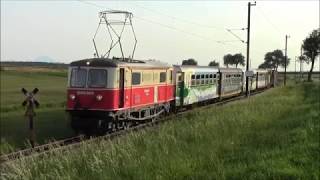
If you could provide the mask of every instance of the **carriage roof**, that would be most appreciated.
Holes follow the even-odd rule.
[[[203,66],[187,65],[174,65],[174,68],[176,68],[180,70],[181,71],[191,71],[189,70],[196,72],[218,72],[219,69],[217,67],[211,66]]]
[[[242,73],[243,71],[241,69],[237,68],[219,68],[219,71],[225,73],[229,72],[232,73]]]
[[[96,67],[134,67],[153,68],[169,68],[171,67],[169,64],[165,63],[155,60],[144,60],[146,61],[140,60],[134,60],[128,61],[130,60],[125,59],[125,61],[121,59],[98,58],[97,58],[88,58],[90,59],[86,59],[75,61],[70,63],[70,66],[77,66]]]
[[[267,73],[269,71],[266,69],[255,69],[254,72],[257,73],[257,72],[260,73]]]

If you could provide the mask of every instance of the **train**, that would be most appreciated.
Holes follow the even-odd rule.
[[[92,131],[105,132],[127,127],[148,121],[153,121],[168,114],[191,108],[196,105],[209,103],[223,100],[223,99],[241,95],[245,92],[246,86],[246,73],[238,68],[224,68],[205,66],[181,65],[173,65],[155,60],[140,60],[109,58],[90,58],[71,62],[68,69],[67,103],[66,110],[69,115],[71,126],[76,132],[92,133]],[[272,87],[276,85],[276,72],[268,69],[257,69],[252,71],[252,74],[249,79],[249,90],[254,91]]]

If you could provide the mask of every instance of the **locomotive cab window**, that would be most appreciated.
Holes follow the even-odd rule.
[[[103,69],[90,69],[89,71],[88,82],[88,86],[91,87],[106,87],[107,83],[107,71]]]
[[[160,72],[160,83],[166,82],[166,72]]]
[[[76,68],[72,69],[71,75],[70,86],[73,87],[85,87],[86,83],[87,74],[87,70],[85,69]]]
[[[137,72],[133,72],[132,75],[132,85],[139,85],[141,82],[141,73]]]

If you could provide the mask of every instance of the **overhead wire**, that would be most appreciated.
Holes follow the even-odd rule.
[[[272,22],[264,12],[258,5],[257,7],[259,13],[260,11],[260,13],[268,23],[272,26],[275,31],[281,34],[286,34],[284,33]]]
[[[189,24],[193,24],[198,26],[202,26],[202,27],[214,29],[223,31],[225,29],[224,27],[220,27],[209,25],[202,24],[192,21],[180,18],[160,12],[160,11],[148,8],[135,4],[132,4],[135,6],[142,9],[146,10],[155,14],[157,14],[171,18],[177,21],[178,21]]]
[[[228,46],[233,47],[239,49],[243,49],[244,47],[234,45],[229,43],[230,42],[238,42],[247,43],[243,40],[238,36],[230,31],[228,30],[245,30],[248,28],[235,28],[223,29],[228,31],[236,37],[237,37],[238,40],[216,40],[206,37],[199,35],[195,33],[190,32],[177,28],[176,27],[161,23],[148,19],[144,18],[134,15],[135,18],[139,20],[140,20],[157,25],[165,28],[169,29],[189,35],[208,41],[213,42],[220,44],[224,46]],[[113,10],[112,9],[90,2],[89,2],[82,0],[77,0],[80,2],[97,7],[97,8],[101,8],[109,10]],[[257,51],[261,53],[265,53],[261,51],[257,49],[256,49],[252,51]],[[209,26],[209,27],[213,28],[217,28],[215,27],[213,27]],[[177,19],[179,18],[173,17],[171,17]],[[224,48],[223,48],[224,50],[226,49]],[[192,23],[195,24],[197,23]]]
[[[151,20],[134,15],[135,18],[143,21],[158,25],[166,28],[169,29],[181,32],[185,34],[187,34],[196,37],[200,38],[207,41],[212,41],[216,43],[217,43],[234,47],[239,48],[239,47],[234,45],[228,44],[225,43],[232,42],[236,42],[238,41],[230,40],[214,40],[210,38],[199,35],[198,34],[186,31],[183,30],[172,26],[161,23]],[[105,6],[98,5],[94,3],[81,0],[77,0],[80,2],[90,5],[92,5],[99,8],[103,8],[108,10],[112,10],[112,9],[104,7]]]
[[[102,6],[95,4],[97,3],[88,2],[90,1],[81,0],[77,0],[80,2],[85,4],[94,6],[98,8],[103,8],[108,10],[112,10],[112,9]]]
[[[239,40],[243,43],[247,43],[243,40],[237,35],[230,30],[232,29],[226,29],[226,30]]]

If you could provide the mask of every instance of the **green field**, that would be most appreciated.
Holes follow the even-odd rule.
[[[223,106],[195,110],[175,120],[155,128],[137,132],[115,140],[96,144],[85,144],[79,149],[47,156],[43,158],[34,157],[14,162],[9,164],[1,170],[3,178],[18,179],[161,179],[319,179],[320,159],[319,137],[320,128],[319,95],[320,83],[305,83],[275,88],[249,99],[239,101]]]
[[[1,96],[0,105],[1,141],[1,151],[6,151],[6,145],[7,143],[16,148],[23,148],[26,144],[26,139],[29,135],[28,130],[28,122],[24,114],[24,109],[21,104],[25,97],[21,92],[21,88],[23,87],[30,91],[37,86],[40,90],[36,96],[40,103],[40,108],[36,110],[37,115],[35,121],[35,125],[37,141],[38,143],[42,143],[50,139],[55,138],[55,139],[62,138],[73,135],[66,122],[64,109],[66,98],[66,92],[67,74],[66,70],[48,70],[48,72],[37,72],[34,68],[29,68],[22,71],[16,70],[1,71],[1,90],[0,88]]]

